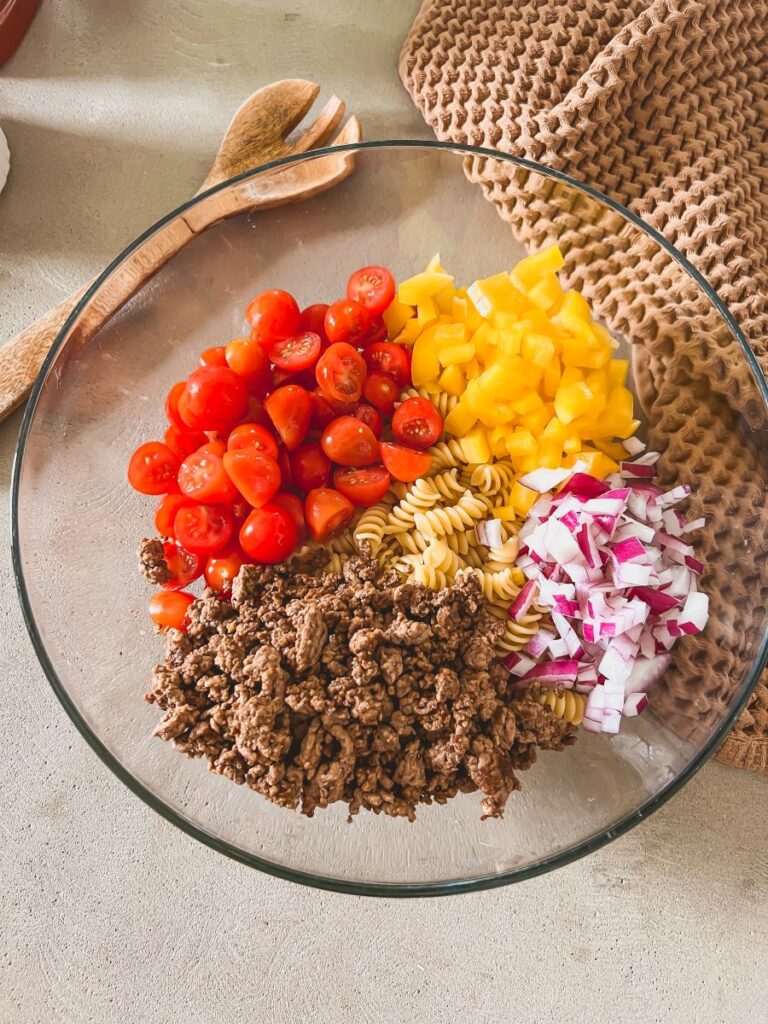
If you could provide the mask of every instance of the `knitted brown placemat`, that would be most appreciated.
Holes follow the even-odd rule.
[[[768,362],[768,2],[758,0],[425,0],[403,47],[399,71],[407,89],[439,139],[499,149],[566,172],[620,201],[664,234],[708,279],[746,333],[765,374]],[[685,288],[664,253],[644,254],[600,243],[578,211],[552,210],[548,194],[537,200],[499,160],[470,160],[468,170],[523,242],[536,249],[557,238],[566,252],[568,282],[583,289],[607,323],[633,342],[635,382],[654,446],[663,450],[668,473],[696,481],[712,522],[700,546],[711,567],[707,586],[717,588],[720,609],[702,638],[689,638],[663,688],[654,690],[654,705],[682,735],[701,740],[732,698],[732,686],[748,665],[768,595],[757,574],[744,576],[730,527],[735,521],[751,532],[758,550],[768,550],[768,515],[765,476],[754,468],[766,462],[757,430],[766,424],[741,350],[695,287]],[[717,758],[753,770],[768,770],[768,678],[766,674]]]

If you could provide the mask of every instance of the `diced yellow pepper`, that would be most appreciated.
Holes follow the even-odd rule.
[[[566,461],[566,466],[571,467],[577,462],[582,462],[586,464],[585,472],[599,479],[603,479],[612,473],[618,471],[619,465],[602,452],[586,451],[580,451],[569,455]]]
[[[625,385],[629,368],[629,364],[628,360],[622,359],[612,359],[606,368],[607,377],[609,388]]]
[[[611,459],[619,462],[627,458],[627,453],[625,448],[618,442],[610,441],[602,439],[593,440],[593,446],[606,455]]]
[[[512,282],[508,274],[502,272],[489,278],[476,281],[468,287],[468,294],[480,315],[487,317],[497,310],[507,312],[525,309],[527,304],[525,297]]]
[[[634,431],[633,408],[633,395],[625,386],[618,386],[610,391],[608,395],[604,415],[600,418],[599,431],[595,437],[617,437],[623,439],[629,436]]]
[[[475,353],[475,348],[471,341],[454,344],[444,344],[439,347],[438,356],[441,365],[445,367],[453,365],[464,364],[471,360]]]
[[[566,425],[583,415],[591,413],[593,406],[594,396],[585,383],[583,381],[570,384],[561,384],[556,393],[554,401],[556,414],[559,420]]]
[[[492,454],[497,458],[501,458],[507,454],[506,445],[506,440],[510,433],[509,426],[494,426],[488,432],[488,438]]]
[[[566,429],[557,417],[551,417],[545,426],[542,431],[542,439],[551,442],[556,442],[562,445],[565,442],[567,435]]]
[[[438,348],[449,345],[463,344],[467,339],[466,326],[462,323],[450,322],[447,321],[443,322],[441,317],[441,322],[438,323],[435,334],[435,338]]]
[[[519,459],[516,467],[522,475],[534,471],[540,467],[540,465],[538,453]]]
[[[422,328],[417,319],[414,317],[406,322],[402,330],[395,340],[398,344],[413,345],[418,336],[422,332]]]
[[[411,306],[401,303],[395,298],[387,308],[382,315],[387,329],[389,338],[392,339],[398,336],[405,325],[415,314],[415,310]]]
[[[442,265],[441,260],[440,253],[436,252],[428,263],[425,269],[426,274],[431,274],[435,273],[440,274],[446,274],[447,272]]]
[[[520,423],[536,435],[539,435],[545,428],[551,417],[551,411],[544,406],[520,417]]]
[[[533,333],[529,333],[523,338],[520,353],[524,359],[543,369],[547,367],[556,354],[554,342],[548,336]]]
[[[545,396],[549,398],[554,398],[555,393],[561,382],[562,367],[558,357],[554,357],[544,369],[544,373],[542,383],[542,391]]]
[[[499,334],[498,347],[503,354],[511,356],[520,354],[523,338],[523,330],[518,326],[506,329],[500,329]]]
[[[456,293],[452,299],[451,315],[454,321],[465,323],[467,318],[468,302],[467,298]]]
[[[445,368],[439,378],[438,383],[441,389],[449,395],[458,396],[462,394],[466,387],[466,379],[464,374],[458,366],[452,365]]]
[[[549,311],[556,307],[562,298],[563,292],[558,279],[554,273],[543,278],[535,285],[531,288],[527,290],[526,294],[530,301],[539,309],[543,311]]]
[[[587,385],[594,394],[607,394],[609,388],[607,374],[605,370],[594,370],[585,375],[585,381]]]
[[[509,403],[497,401],[486,401],[480,406],[478,412],[478,416],[480,420],[485,426],[490,427],[502,426],[511,422],[515,416],[513,408]]]
[[[599,342],[603,343],[613,351],[619,348],[619,342],[615,339],[612,336],[608,330],[604,325],[592,321],[592,329]]]
[[[582,439],[576,435],[568,435],[562,443],[563,451],[567,454],[572,454],[581,450],[582,446]]]
[[[515,481],[511,490],[509,499],[512,507],[518,514],[521,518],[526,516],[540,495],[521,484],[519,481]]]
[[[511,403],[513,408],[518,415],[526,415],[539,409],[543,408],[544,404],[543,400],[536,391],[527,391],[522,396]]]
[[[413,384],[417,387],[421,386],[438,377],[440,372],[440,366],[438,358],[438,350],[435,337],[437,325],[433,325],[422,331],[417,338],[413,348],[411,370]]]
[[[483,464],[489,462],[491,455],[491,450],[486,432],[482,427],[476,426],[461,438],[460,443],[464,457],[469,464]]]
[[[510,273],[511,278],[521,290],[527,291],[536,285],[540,280],[548,275],[557,273],[564,266],[564,260],[558,245],[552,245],[534,254],[531,254],[519,261]]]
[[[562,360],[565,365],[583,367],[591,369],[599,369],[606,366],[610,360],[611,351],[607,346],[596,344],[581,338],[566,338],[562,346]]]
[[[425,271],[410,278],[400,284],[397,291],[397,298],[399,302],[414,306],[418,306],[446,286],[453,284],[453,277],[445,272]]]
[[[453,310],[453,302],[455,290],[452,284],[441,289],[433,296],[433,300],[440,313],[447,314],[452,316]]]
[[[560,386],[567,387],[575,383],[583,382],[584,376],[580,369],[573,367],[565,367],[562,372],[560,382]]]
[[[465,436],[476,423],[478,417],[469,404],[467,396],[467,391],[465,391],[454,408],[449,413],[444,422],[444,428],[446,432],[455,436],[460,437]]]
[[[437,306],[432,298],[427,297],[417,305],[417,320],[423,329],[433,322],[438,318],[439,314]]]
[[[536,441],[533,435],[529,430],[516,430],[507,436],[506,441],[506,448],[507,452],[510,457],[522,457],[536,454],[538,449]]]
[[[497,332],[491,326],[487,321],[483,321],[479,327],[472,336],[472,340],[479,359],[484,363],[488,362],[494,356],[498,338]]]
[[[562,464],[562,450],[559,445],[555,446],[551,444],[544,444],[539,446],[539,463],[541,467],[553,469],[559,468]]]
[[[493,362],[477,379],[477,383],[480,394],[480,401],[492,401],[496,400],[509,401],[518,396],[523,392],[526,383],[517,368],[504,365],[499,362]]]
[[[515,507],[511,506],[496,506],[493,511],[493,517],[504,522],[514,522],[518,517],[522,517],[525,513],[518,512]],[[539,496],[534,494],[534,500]]]
[[[460,367],[468,381],[475,378],[482,372],[482,368],[476,356],[474,358]]]

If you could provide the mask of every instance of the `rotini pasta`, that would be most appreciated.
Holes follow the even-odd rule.
[[[487,601],[492,604],[502,604],[507,605],[519,592],[520,588],[514,581],[511,568],[507,568],[499,572],[488,572],[481,568],[468,568],[461,570],[461,574],[473,574],[480,584],[484,595]]]
[[[388,517],[384,531],[384,535],[397,534],[409,530],[414,524],[414,518],[416,514],[428,510],[440,500],[440,493],[427,479],[417,479],[398,504],[393,507]]]
[[[393,501],[388,497],[365,510],[355,526],[353,533],[355,545],[359,552],[364,544],[368,544],[372,555],[376,555],[382,545],[385,529]]]
[[[574,725],[580,725],[583,720],[586,703],[586,699],[582,694],[567,690],[560,692],[549,690],[537,694],[535,699],[543,706],[549,707],[556,717]]]
[[[427,450],[432,458],[431,470],[430,471],[431,475],[447,468],[451,468],[461,466],[466,464],[460,443],[454,439],[441,442]]]
[[[323,571],[334,573],[341,573],[344,564],[348,561],[349,557],[347,554],[338,552],[331,552],[328,562]]]
[[[470,486],[484,495],[495,495],[504,490],[510,488],[515,478],[515,471],[510,462],[502,461],[476,466],[472,469],[470,479]]]
[[[419,532],[431,537],[449,536],[457,531],[461,531],[472,525],[485,514],[487,510],[484,502],[467,489],[456,504],[450,506],[434,508],[426,512],[416,514],[414,518],[414,525]]]
[[[424,564],[441,571],[449,578],[453,578],[459,570],[466,567],[466,563],[442,541],[435,539],[429,543],[423,554]]]
[[[331,539],[326,542],[326,549],[333,553],[352,555],[356,550],[355,538],[351,532],[346,531],[345,532]]]
[[[415,567],[412,574],[412,579],[416,582],[435,590],[441,589],[448,585],[448,579],[445,573],[428,565],[422,564]]]

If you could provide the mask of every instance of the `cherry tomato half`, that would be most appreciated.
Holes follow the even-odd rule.
[[[270,501],[280,488],[281,474],[277,460],[250,448],[227,452],[223,457],[224,466],[230,478],[246,501],[254,507],[260,507]]]
[[[238,492],[226,472],[222,457],[214,452],[199,450],[184,459],[178,472],[178,483],[182,493],[199,502],[214,504],[231,504],[239,497]]]
[[[274,459],[278,457],[278,445],[277,441],[267,428],[259,424],[247,422],[235,427],[230,434],[227,441],[227,451],[235,451],[245,449],[253,449]]]
[[[361,303],[351,299],[344,299],[333,303],[329,306],[325,316],[325,331],[330,343],[346,342],[352,345],[357,345],[363,342],[370,332],[372,315]]]
[[[385,415],[391,413],[401,393],[402,389],[398,383],[389,374],[378,372],[368,373],[364,387],[364,397]]]
[[[347,403],[355,403],[360,399],[366,374],[365,361],[352,345],[342,342],[336,342],[322,353],[316,365],[316,377],[318,385],[326,398]]]
[[[327,484],[330,478],[331,463],[319,443],[311,442],[304,442],[290,456],[293,484],[304,493]]]
[[[383,428],[383,421],[380,412],[370,404],[362,401],[351,414],[371,428],[377,438],[380,438]]]
[[[421,397],[412,397],[403,402],[394,413],[392,420],[392,431],[396,439],[407,445],[420,449],[425,449],[437,443],[443,431],[443,419],[428,399]]]
[[[186,496],[179,493],[172,493],[164,496],[159,503],[156,510],[154,520],[155,529],[160,536],[171,538],[175,537],[174,526],[175,517],[180,508],[191,503]]]
[[[367,466],[379,460],[378,443],[375,434],[365,423],[353,416],[344,416],[338,418],[328,425],[321,437],[322,450],[329,459],[344,466]]]
[[[252,511],[241,528],[240,533],[240,543],[244,552],[257,563],[271,564],[285,560],[295,549],[298,539],[298,528],[292,515],[285,507],[274,502],[269,502],[263,506]]]
[[[389,342],[377,342],[366,347],[363,354],[369,373],[376,371],[389,374],[403,387],[409,386],[411,381],[411,358],[410,351],[406,346]]]
[[[263,398],[272,388],[272,379],[269,358],[263,347],[257,342],[242,338],[238,338],[230,342],[226,347],[226,362],[230,369],[242,378],[251,394]]]
[[[364,306],[373,314],[381,314],[388,307],[395,297],[395,279],[389,270],[380,266],[368,266],[355,271],[349,279],[347,286],[347,297],[360,303]]]
[[[284,447],[280,447],[277,460],[281,473],[282,489],[290,489],[293,485],[293,479],[289,453]]]
[[[231,514],[224,508],[203,504],[183,506],[177,513],[174,525],[177,539],[180,545],[187,550],[196,554],[208,556],[222,550],[228,545],[233,533],[234,526]]]
[[[316,389],[310,393],[310,398],[312,403],[311,422],[311,427],[317,430],[321,430],[331,422],[338,414],[326,398]]]
[[[185,391],[186,381],[179,381],[171,387],[165,401],[165,415],[170,424],[177,426],[179,429],[188,430],[188,426],[179,414],[178,404],[181,394]]]
[[[143,494],[158,495],[176,491],[175,479],[179,469],[179,459],[167,445],[155,440],[141,445],[135,450],[130,459],[127,473],[129,482],[133,488]]]
[[[202,352],[198,363],[199,367],[218,366],[227,366],[226,353],[225,346],[215,346],[207,349]]]
[[[273,498],[273,503],[277,504],[284,508],[291,516],[296,524],[298,531],[298,537],[299,543],[306,535],[306,525],[304,515],[304,503],[297,495],[285,492],[280,492]]]
[[[265,401],[264,407],[287,450],[292,452],[301,442],[308,432],[312,409],[312,403],[308,392],[299,385],[284,385],[271,393]]]
[[[227,446],[226,441],[216,438],[202,445],[197,451],[216,455],[221,458],[227,450]]]
[[[248,405],[248,392],[243,379],[227,366],[211,366],[198,369],[188,377],[184,394],[184,406],[179,408],[181,415],[191,426],[201,430],[227,430],[240,420]]]
[[[351,501],[353,505],[361,507],[369,507],[382,499],[389,489],[391,478],[387,470],[381,464],[364,468],[339,468],[334,473],[333,482],[336,489]]]
[[[342,530],[352,518],[354,514],[354,507],[349,499],[333,488],[320,488],[312,491],[308,494],[305,504],[305,518],[310,531],[314,539],[320,542],[324,542]]]
[[[182,430],[172,423],[167,429],[164,436],[164,442],[177,457],[180,461],[207,442],[207,436],[202,431],[192,431],[186,428]]]
[[[311,391],[316,385],[314,366],[308,369],[296,372],[295,373],[275,368],[273,375],[273,390],[286,384],[294,384],[303,387],[306,391]]]
[[[279,340],[272,344],[269,349],[269,355],[274,365],[280,369],[293,373],[305,370],[314,365],[320,354],[322,345],[320,335],[310,331],[306,331],[285,339]]]
[[[202,573],[202,565],[197,554],[186,548],[169,540],[164,545],[164,559],[172,576],[163,585],[163,589],[181,589],[197,579]],[[184,507],[193,507],[188,504]]]
[[[370,328],[365,337],[361,342],[361,345],[366,348],[370,345],[386,341],[388,337],[388,332],[385,322],[381,316],[375,316],[372,319]]]
[[[287,292],[277,289],[271,289],[257,295],[248,305],[245,312],[246,319],[251,327],[251,340],[256,341],[268,348],[273,342],[294,335],[299,328],[300,314],[299,308],[294,298]]]
[[[320,336],[323,347],[327,347],[328,339],[325,330],[325,315],[328,309],[328,305],[323,303],[317,303],[309,306],[302,310],[299,328],[300,331],[309,331],[317,334]]]
[[[392,477],[403,482],[411,482],[428,473],[432,462],[431,456],[424,452],[414,450],[389,442],[380,442],[379,446],[382,461]]]
[[[206,584],[213,589],[223,593],[231,590],[232,584],[244,562],[242,554],[237,549],[230,549],[207,558],[204,572]]]
[[[149,613],[154,623],[164,630],[171,628],[186,632],[186,618],[189,607],[194,601],[193,595],[182,591],[167,590],[153,595],[149,601]]]

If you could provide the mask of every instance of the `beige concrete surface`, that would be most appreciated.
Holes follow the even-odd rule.
[[[2,783],[0,799],[0,1024],[307,1022],[317,1024],[437,1022],[759,1024],[768,1020],[767,779],[711,765],[648,822],[588,859],[519,886],[477,896],[419,902],[373,901],[313,891],[263,876],[203,848],[149,810],[111,775],[77,734],[54,697],[34,657],[17,607],[7,549],[0,559],[0,652]],[[197,187],[231,113],[252,89],[280,77],[311,77],[349,100],[364,122],[367,137],[428,136],[396,76],[398,46],[417,7],[413,0],[46,0],[23,49],[0,72],[0,120],[12,149],[12,176],[0,200],[0,341],[6,338],[102,267],[132,237]],[[0,427],[0,477],[4,507],[19,416]]]

